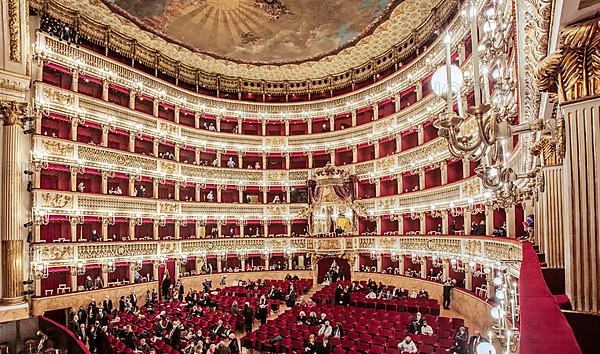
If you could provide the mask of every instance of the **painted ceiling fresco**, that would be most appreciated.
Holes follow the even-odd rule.
[[[363,38],[388,17],[391,12],[402,0],[102,0],[114,11],[136,22],[139,26],[196,51],[239,62],[256,63],[291,63],[320,58],[340,50]]]

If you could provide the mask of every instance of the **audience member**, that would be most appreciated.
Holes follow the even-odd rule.
[[[398,348],[401,354],[416,354],[418,351],[416,345],[412,340],[411,336],[407,336],[404,341],[403,341],[398,344]]]

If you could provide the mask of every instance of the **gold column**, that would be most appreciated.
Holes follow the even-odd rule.
[[[600,264],[600,212],[598,208],[600,201],[600,186],[597,182],[600,169],[600,72],[598,58],[600,54],[600,16],[596,18],[568,26],[561,32],[560,49],[541,62],[536,73],[539,89],[550,92],[552,98],[557,98],[565,120],[565,153],[563,173],[563,215],[566,291],[572,302],[575,311],[600,312],[600,281],[598,265]]]
[[[0,111],[3,121],[2,172],[1,203],[1,213],[0,232],[2,252],[2,288],[1,305],[7,305],[20,304],[26,302],[23,294],[24,266],[24,242],[23,237],[24,233],[22,212],[23,208],[22,194],[23,190],[22,181],[23,171],[19,157],[21,153],[21,140],[23,125],[23,119],[26,109],[26,104],[12,101],[0,101]]]

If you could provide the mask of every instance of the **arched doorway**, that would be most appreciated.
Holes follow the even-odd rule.
[[[336,280],[351,280],[351,274],[350,265],[348,260],[342,258],[336,257],[326,257],[319,260],[317,264],[317,283],[320,284],[324,282],[328,273],[334,264],[335,263],[339,269],[340,277]]]

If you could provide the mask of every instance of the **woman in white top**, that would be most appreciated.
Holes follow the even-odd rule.
[[[424,321],[423,322],[421,328],[421,333],[422,335],[431,336],[433,335],[433,330],[431,326],[426,323],[428,322]]]

